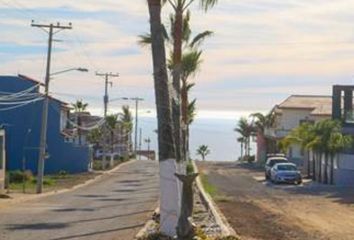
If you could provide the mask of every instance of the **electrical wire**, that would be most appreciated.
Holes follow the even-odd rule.
[[[13,110],[19,108],[21,108],[29,104],[34,103],[38,101],[40,101],[44,98],[40,99],[39,98],[34,101],[32,101],[18,105],[6,108],[0,108],[0,111],[8,111]]]

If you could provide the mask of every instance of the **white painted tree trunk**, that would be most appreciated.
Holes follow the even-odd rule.
[[[175,173],[185,174],[185,169],[184,164],[176,163],[175,159],[169,159],[164,161],[160,161],[160,231],[164,234],[173,237],[176,235],[176,230],[178,219],[180,215],[181,203],[182,187],[182,183],[176,178]]]

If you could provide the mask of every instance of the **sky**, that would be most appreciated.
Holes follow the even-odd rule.
[[[291,94],[331,94],[331,84],[354,84],[354,1],[340,0],[220,0],[218,5],[207,13],[200,10],[197,3],[192,6],[191,29],[196,33],[206,30],[212,30],[215,34],[203,44],[203,65],[194,80],[196,84],[191,94],[193,98],[198,98],[199,117],[232,117],[234,112],[267,111]],[[138,35],[148,32],[148,10],[145,0],[60,0],[0,0],[0,75],[12,75],[20,73],[40,80],[44,79],[47,41],[47,34],[40,29],[29,26],[32,19],[37,23],[59,22],[65,24],[72,21],[73,29],[60,32],[55,35],[52,72],[74,67],[87,67],[90,73],[80,73],[72,72],[57,76],[51,81],[50,90],[53,95],[71,103],[80,98],[89,103],[90,107],[96,111],[101,111],[104,82],[102,78],[94,76],[96,71],[119,73],[121,77],[112,79],[113,87],[109,89],[111,98],[130,97],[140,96],[146,100],[141,103],[143,109],[154,109],[154,97],[150,48],[141,48],[137,43]],[[167,25],[170,8],[163,7],[163,20]],[[125,102],[116,101],[111,104],[111,112]]]

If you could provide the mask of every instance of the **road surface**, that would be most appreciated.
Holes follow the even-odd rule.
[[[143,226],[146,220],[150,218],[153,211],[157,205],[158,197],[158,166],[156,162],[148,161],[138,161],[125,165],[112,173],[106,175],[98,181],[73,191],[50,196],[0,209],[0,240],[70,240],[75,239],[96,240],[128,240],[133,239],[136,234]]]

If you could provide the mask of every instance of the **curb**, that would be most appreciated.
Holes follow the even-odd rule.
[[[151,219],[147,221],[142,229],[140,229],[138,233],[135,235],[134,239],[139,239],[143,238],[147,233],[149,228],[150,229],[155,223],[156,222],[152,219]],[[154,211],[153,213],[158,213],[159,211],[159,207],[157,207]],[[159,204],[160,203],[156,204],[159,205]]]
[[[220,210],[212,199],[211,197],[204,189],[199,175],[196,180],[197,187],[199,190],[199,194],[207,209],[211,212],[214,217],[216,222],[219,226],[221,229],[222,236],[237,236],[237,234],[235,230],[231,227],[226,218]],[[192,161],[193,166],[195,170],[195,172],[199,172],[199,171],[195,162],[196,161]]]
[[[131,160],[120,164],[114,168],[108,171],[104,171],[101,175],[99,175],[92,179],[88,180],[85,182],[74,186],[70,188],[61,189],[59,190],[55,190],[48,192],[40,194],[35,194],[35,195],[12,199],[4,200],[3,205],[0,205],[0,209],[6,207],[10,204],[16,204],[24,202],[54,195],[73,191],[77,189],[81,188],[96,182],[98,181],[105,176],[114,172],[123,166],[131,164],[137,161],[138,160]]]

